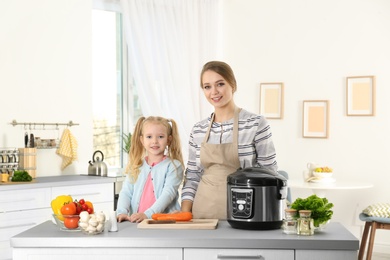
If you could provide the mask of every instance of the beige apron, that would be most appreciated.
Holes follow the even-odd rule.
[[[240,110],[236,106],[234,115],[233,134],[233,143],[213,144],[207,143],[210,134],[210,130],[214,119],[214,114],[211,119],[210,124],[204,139],[201,145],[200,154],[200,159],[204,169],[194,200],[192,209],[193,217],[198,218],[227,219],[227,176],[236,171],[240,166],[238,154],[238,115]]]

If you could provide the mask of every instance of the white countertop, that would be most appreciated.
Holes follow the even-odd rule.
[[[101,234],[93,236],[89,236],[79,232],[72,232],[62,231],[55,225],[51,222],[47,221],[15,236],[11,238],[11,246],[15,248],[25,248],[23,247],[36,248],[42,247],[49,248],[63,247],[76,248],[84,247],[93,248],[130,248],[226,248],[283,249],[334,250],[358,250],[359,246],[359,240],[350,233],[344,226],[339,223],[330,223],[324,231],[319,232],[312,236],[308,236],[288,235],[283,233],[281,229],[273,230],[244,230],[231,228],[227,221],[219,221],[217,228],[213,230],[143,229],[137,228],[137,223],[123,222],[118,224],[118,232],[109,232],[106,230]]]
[[[32,189],[48,187],[56,186],[81,185],[87,184],[108,183],[113,183],[122,180],[123,178],[122,176],[114,177],[89,176],[89,175],[62,175],[64,176],[41,177],[34,178],[32,182],[28,182],[20,184],[12,184],[14,183],[6,184],[0,184],[0,192],[3,191],[25,189]]]

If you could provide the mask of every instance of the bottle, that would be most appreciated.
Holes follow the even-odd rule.
[[[293,209],[285,209],[285,218],[283,221],[283,226],[282,224],[283,232],[283,233],[288,234],[297,234],[297,210]]]
[[[313,235],[314,233],[314,222],[312,218],[311,217],[311,210],[300,210],[299,213],[298,223],[297,232],[298,235]]]

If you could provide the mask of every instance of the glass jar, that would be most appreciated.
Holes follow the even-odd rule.
[[[297,234],[300,235],[313,235],[314,233],[314,222],[312,218],[311,217],[311,210],[300,210],[299,213],[298,223],[297,230]]]
[[[288,234],[297,234],[297,210],[293,209],[285,209],[285,218],[283,221],[283,226],[282,224],[283,232],[283,233]]]

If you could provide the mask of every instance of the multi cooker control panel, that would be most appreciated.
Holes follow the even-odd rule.
[[[232,216],[235,218],[251,218],[253,206],[253,189],[243,188],[245,189],[239,188],[233,188],[231,189],[232,207]]]

